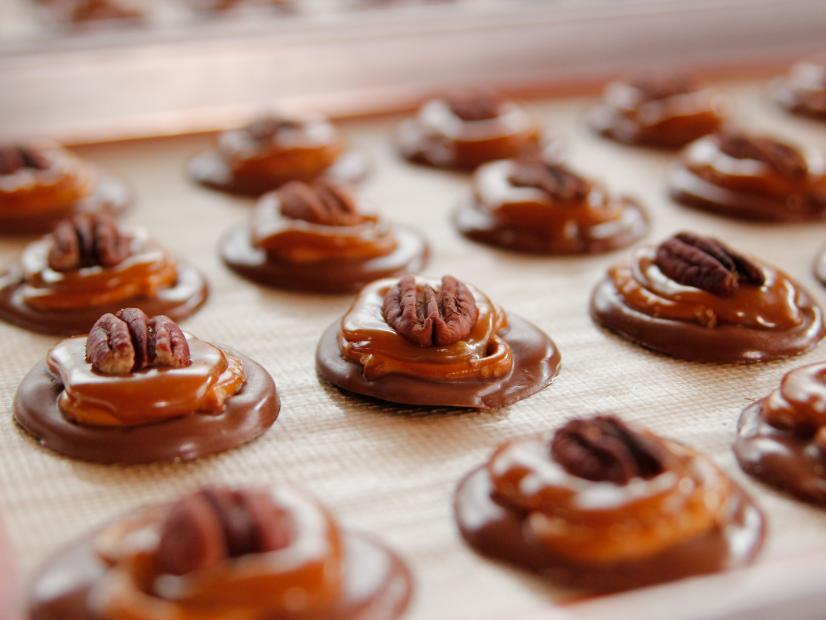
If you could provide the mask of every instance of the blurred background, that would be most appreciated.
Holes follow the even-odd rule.
[[[235,123],[274,103],[285,109],[311,110],[337,117],[407,109],[436,89],[484,83],[517,95],[589,91],[613,74],[654,66],[685,67],[716,75],[745,76],[777,70],[822,46],[826,22],[824,0],[109,0],[0,0],[0,135],[44,135],[70,142],[207,131]]]

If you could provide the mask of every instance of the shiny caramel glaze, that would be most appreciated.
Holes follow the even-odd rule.
[[[391,374],[405,375],[431,381],[494,380],[510,373],[513,367],[513,356],[510,347],[501,334],[508,326],[507,314],[476,288],[470,287],[478,308],[478,317],[467,338],[446,346],[421,347],[402,336],[387,323],[382,313],[382,306],[386,293],[397,282],[393,278],[370,283],[359,295],[340,323],[339,346],[342,357],[347,361],[360,365],[365,379],[372,380]],[[439,280],[418,277],[417,286],[439,287]]]
[[[617,141],[666,148],[678,148],[699,137],[717,131],[723,123],[721,100],[703,87],[697,80],[689,76],[674,74],[642,76],[634,79],[611,82],[605,89],[602,100],[592,113],[591,124],[600,133]]]
[[[801,286],[780,270],[758,262],[766,281],[760,286],[741,286],[730,296],[719,296],[697,288],[680,284],[667,277],[657,265],[655,249],[646,247],[633,252],[630,258],[610,268],[607,276],[595,289],[591,303],[591,315],[598,323],[641,345],[675,357],[699,361],[728,362],[764,361],[799,354],[815,346],[824,335],[821,310]]]
[[[4,234],[48,232],[58,220],[78,212],[99,212],[118,213],[127,207],[129,196],[121,183],[109,177],[104,176],[91,164],[82,160],[57,144],[49,141],[35,142],[0,144],[0,228]],[[11,160],[18,160],[15,165]]]
[[[226,401],[241,390],[246,380],[243,364],[235,355],[187,334],[192,363],[184,368],[152,368],[124,375],[107,375],[95,372],[85,357],[86,337],[77,337],[64,340],[50,350],[47,359],[48,370],[63,387],[58,400],[59,409],[69,419],[81,424],[106,427],[131,426],[154,423],[173,418],[195,414],[216,415],[223,412]]]
[[[738,567],[751,563],[761,546],[764,526],[762,514],[745,493],[706,457],[683,445],[656,436],[642,428],[627,425],[640,437],[659,450],[659,469],[644,477],[638,474],[621,481],[591,480],[570,472],[551,449],[552,436],[545,434],[510,441],[501,445],[483,466],[473,471],[457,488],[454,506],[461,534],[480,553],[516,564],[563,585],[596,590],[618,590]]]
[[[649,230],[648,218],[643,208],[630,198],[611,196],[605,188],[570,171],[558,164],[534,160],[503,160],[482,165],[475,171],[472,197],[461,203],[454,216],[454,222],[460,231],[471,239],[521,252],[556,254],[593,253],[609,251],[629,245],[644,236]],[[526,166],[547,166],[579,179],[584,190],[570,199],[560,199],[539,188],[514,183],[514,174]]]
[[[263,117],[243,127],[226,131],[219,135],[215,150],[197,156],[190,161],[189,172],[194,180],[209,187],[233,193],[258,196],[293,180],[308,181],[321,177],[327,177],[343,183],[357,182],[367,174],[367,164],[360,156],[346,152],[343,138],[332,124],[321,118],[307,119],[273,115]]]
[[[30,620],[93,617],[103,620],[155,620],[168,617],[183,620],[366,620],[373,618],[392,620],[402,615],[409,601],[412,581],[407,569],[393,552],[371,539],[341,530],[331,515],[315,499],[285,484],[269,489],[246,489],[245,493],[255,493],[265,500],[263,518],[282,532],[283,541],[276,550],[231,557],[210,568],[179,575],[162,573],[159,558],[163,527],[173,505],[144,507],[120,518],[73,547],[58,554],[34,580],[29,599]]]
[[[776,79],[773,85],[775,99],[782,105],[792,111],[798,113],[826,119],[826,62],[822,59],[795,63],[785,76]]]
[[[670,191],[673,198],[683,204],[725,216],[753,220],[780,221],[797,221],[820,220],[826,218],[826,161],[821,152],[813,149],[805,150],[772,138],[736,132],[707,135],[688,146],[670,177]],[[750,156],[739,157],[721,148],[727,137],[734,135],[776,144],[777,148],[786,150],[794,164],[780,168]]]
[[[437,167],[469,170],[489,161],[514,157],[539,150],[540,133],[538,125],[516,104],[489,93],[467,93],[462,99],[472,100],[477,98],[494,99],[489,114],[482,114],[477,118],[462,118],[448,98],[434,98],[423,105],[415,118],[404,121],[399,128],[397,139],[402,155],[412,161]]]
[[[741,415],[738,427],[738,435],[733,447],[741,467],[753,476],[786,492],[813,503],[826,505],[826,477],[823,464],[826,459],[826,390],[826,363],[821,362],[797,368],[784,375],[778,388],[765,397],[746,408]]]

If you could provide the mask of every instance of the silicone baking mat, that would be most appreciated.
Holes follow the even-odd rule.
[[[411,564],[418,585],[410,620],[537,617],[638,618],[720,617],[758,607],[764,610],[799,609],[795,618],[818,617],[816,603],[800,608],[800,601],[822,590],[818,576],[826,565],[826,514],[753,483],[737,468],[730,449],[740,409],[773,389],[788,368],[823,358],[823,347],[799,359],[755,366],[719,366],[684,363],[644,351],[596,328],[586,312],[592,286],[623,253],[587,258],[528,258],[496,251],[464,240],[450,227],[450,211],[468,190],[468,177],[409,165],[398,158],[391,143],[395,117],[343,124],[353,147],[369,153],[375,168],[362,193],[387,218],[419,227],[430,236],[434,255],[426,273],[450,273],[474,283],[511,311],[537,323],[553,337],[562,352],[562,372],[548,389],[509,408],[490,413],[392,408],[357,400],[318,382],[314,370],[314,349],[321,331],[347,308],[351,298],[294,294],[264,289],[234,276],[221,265],[214,248],[221,232],[249,215],[251,202],[213,193],[190,184],[182,172],[185,159],[208,144],[204,136],[87,146],[78,152],[130,180],[138,202],[127,220],[146,226],[159,240],[200,265],[212,283],[211,301],[184,326],[207,340],[229,344],[263,363],[276,379],[283,402],[281,418],[266,435],[246,447],[195,463],[127,468],[104,467],[65,460],[39,447],[16,428],[10,415],[13,396],[19,381],[56,340],[0,324],[0,508],[26,578],[54,550],[100,522],[133,506],[162,499],[204,483],[265,484],[286,479],[317,493],[347,526],[376,533],[399,550]],[[458,480],[502,440],[555,427],[568,418],[608,410],[703,450],[754,494],[769,516],[769,538],[755,568],[739,573],[694,580],[597,600],[575,599],[541,580],[476,556],[459,538],[451,514],[451,495]],[[527,102],[549,134],[563,140],[572,166],[605,181],[612,190],[637,196],[653,214],[653,230],[647,241],[656,241],[681,228],[714,235],[787,270],[824,303],[826,292],[811,276],[811,262],[824,240],[823,225],[757,225],[730,221],[684,209],[668,199],[664,183],[674,155],[617,145],[593,135],[584,124],[590,100],[578,98]],[[789,116],[770,101],[766,82],[720,84],[739,123],[826,148],[826,125]],[[2,261],[13,261],[23,242],[2,241]]]

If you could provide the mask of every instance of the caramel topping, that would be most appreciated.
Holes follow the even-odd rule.
[[[368,380],[391,374],[401,374],[439,381],[489,380],[507,375],[513,367],[513,359],[510,347],[501,336],[508,326],[506,313],[487,297],[473,287],[467,287],[473,297],[478,314],[467,337],[447,345],[423,347],[402,335],[385,321],[383,310],[385,297],[399,281],[388,279],[372,283],[364,289],[341,321],[339,344],[342,356],[347,360],[362,366],[362,372]],[[416,288],[429,286],[435,290],[440,287],[440,281],[416,277]]]
[[[79,423],[100,426],[130,426],[155,422],[198,413],[215,415],[223,412],[225,401],[241,390],[246,379],[242,361],[233,355],[187,334],[187,342],[191,355],[191,364],[180,368],[153,367],[128,374],[102,374],[94,371],[91,364],[86,361],[86,337],[76,337],[62,341],[49,352],[47,361],[50,372],[64,386],[57,402],[63,414]]]
[[[210,488],[189,495],[168,506],[145,509],[119,521],[102,532],[95,541],[98,554],[108,564],[107,577],[99,581],[93,594],[102,614],[112,620],[156,620],[160,617],[184,620],[256,620],[279,617],[327,617],[342,595],[343,563],[341,533],[333,518],[314,500],[285,485],[271,490]]]
[[[270,259],[292,263],[316,263],[329,261],[356,260],[362,261],[389,254],[397,248],[397,241],[392,228],[374,215],[362,214],[357,210],[354,199],[342,188],[326,182],[318,182],[311,187],[297,182],[262,197],[253,216],[250,233],[252,244],[262,249]]]
[[[19,293],[27,305],[39,310],[56,310],[86,308],[105,305],[142,297],[151,298],[156,296],[159,290],[173,285],[177,280],[177,268],[174,259],[158,245],[150,241],[144,231],[132,230],[127,232],[128,242],[128,256],[111,267],[96,265],[63,272],[54,270],[49,264],[49,256],[54,246],[54,239],[48,237],[27,246],[22,253],[21,262],[23,278]]]
[[[799,326],[803,320],[799,305],[799,293],[795,284],[786,274],[767,265],[760,264],[764,281],[761,286],[741,286],[729,297],[722,297],[698,288],[677,282],[668,276],[658,267],[655,248],[641,248],[633,254],[630,261],[618,264],[609,270],[609,276],[619,294],[627,305],[641,312],[654,317],[698,323],[704,327],[713,328],[718,325],[737,325],[755,329],[784,330]]]
[[[792,370],[784,376],[779,387],[763,400],[763,409],[770,424],[779,428],[788,429],[807,435],[816,433],[826,426],[826,363],[816,363]]]
[[[587,478],[581,470],[571,473],[572,430],[569,425],[557,433],[551,443],[562,442],[569,445],[555,452],[548,449],[548,437],[534,437],[512,441],[499,448],[486,465],[498,499],[526,514],[525,526],[550,551],[581,565],[603,566],[644,559],[707,533],[725,519],[732,483],[711,462],[682,446],[659,438],[645,430],[620,423],[613,417],[578,421],[578,428],[572,431],[579,449],[587,444],[588,459],[597,458],[598,468]],[[582,444],[583,433],[592,435]],[[576,462],[582,456],[577,448]]]

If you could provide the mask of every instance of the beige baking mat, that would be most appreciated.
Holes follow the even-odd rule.
[[[770,518],[770,535],[756,570],[728,577],[697,580],[614,598],[565,606],[576,617],[629,617],[615,610],[634,610],[635,618],[678,618],[740,608],[757,600],[775,601],[796,594],[808,578],[826,568],[826,515],[750,482],[737,468],[729,448],[739,412],[749,402],[769,392],[788,368],[823,357],[823,347],[803,358],[760,366],[724,367],[684,363],[651,354],[598,330],[590,321],[586,310],[592,286],[622,253],[594,258],[523,258],[465,242],[449,225],[449,212],[467,190],[466,177],[410,166],[398,160],[389,141],[395,119],[347,124],[353,147],[369,152],[376,170],[363,192],[386,217],[422,228],[430,237],[434,249],[429,274],[451,273],[476,284],[508,309],[543,327],[562,349],[563,369],[549,389],[497,413],[429,412],[367,404],[318,383],[314,370],[314,350],[319,333],[348,307],[349,297],[323,297],[269,291],[237,278],[222,267],[214,248],[221,231],[249,215],[248,203],[194,187],[181,174],[184,160],[208,143],[204,137],[86,147],[81,153],[127,178],[137,191],[138,204],[129,221],[143,224],[175,251],[200,265],[212,283],[209,305],[186,323],[186,328],[207,340],[230,344],[264,364],[276,379],[283,402],[281,418],[265,436],[241,449],[194,463],[124,469],[71,462],[46,451],[20,433],[11,420],[11,403],[19,381],[55,340],[0,324],[0,507],[26,576],[56,548],[125,508],[164,498],[203,483],[264,484],[288,479],[311,490],[331,506],[345,526],[375,532],[399,550],[411,563],[419,587],[409,617],[416,620],[532,617],[561,599],[561,593],[539,580],[477,557],[461,543],[451,516],[451,494],[459,478],[505,439],[550,428],[570,417],[609,410],[704,450],[755,494]],[[614,145],[591,135],[583,123],[586,99],[531,103],[550,134],[564,139],[573,166],[605,180],[612,189],[638,196],[654,215],[653,241],[684,227],[716,235],[792,273],[824,303],[826,294],[809,273],[812,260],[824,239],[823,225],[766,226],[732,222],[686,210],[670,202],[664,191],[664,176],[673,159],[668,155]],[[826,125],[790,117],[769,102],[764,84],[723,84],[741,123],[826,147]],[[16,242],[2,242],[2,261],[11,261],[22,246]],[[782,583],[792,573],[793,585]]]

